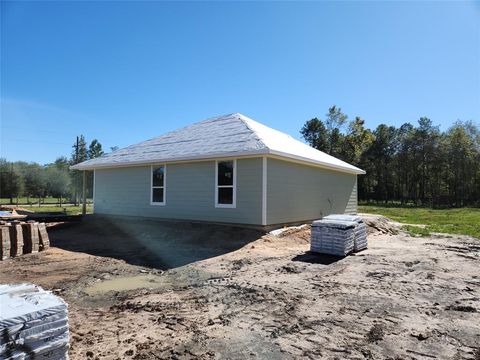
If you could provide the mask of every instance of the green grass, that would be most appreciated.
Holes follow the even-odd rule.
[[[412,233],[425,236],[432,232],[455,234],[463,234],[480,238],[480,208],[438,209],[419,208],[405,207],[388,207],[368,205],[359,206],[359,212],[378,214],[383,215],[393,220],[407,224],[423,224],[428,225],[424,228],[406,225],[405,229]]]
[[[81,214],[82,212],[82,206],[69,206],[65,207],[53,206],[43,206],[43,205],[39,207],[37,206],[29,207],[28,210],[36,212],[63,212],[65,208],[66,210],[66,214],[71,215]],[[92,209],[93,209],[92,205],[87,205],[87,213],[92,213]]]
[[[26,197],[20,197],[18,200],[18,204],[20,205],[33,204],[38,204],[38,198],[34,198],[30,197],[29,199]],[[49,204],[58,204],[59,202],[59,198],[56,198],[48,197],[44,199],[42,199],[42,203]],[[10,199],[8,198],[0,198],[0,204],[5,205],[9,205],[10,203]],[[13,200],[13,205],[16,205],[17,201],[16,197]],[[63,199],[61,203],[64,203],[68,201],[67,199]]]

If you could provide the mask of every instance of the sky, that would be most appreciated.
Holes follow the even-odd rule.
[[[338,105],[351,119],[360,115],[372,129],[382,123],[398,126],[406,122],[415,123],[421,116],[427,116],[444,131],[457,120],[480,121],[480,2],[166,2],[154,1],[138,2],[116,1],[11,2],[1,1],[0,108],[0,156],[11,161],[21,160],[48,163],[63,155],[70,156],[75,137],[83,133],[88,143],[96,137],[107,151],[113,146],[124,147],[213,116],[239,112],[267,125],[300,139],[299,131],[305,122],[314,117],[324,119],[330,105]]]

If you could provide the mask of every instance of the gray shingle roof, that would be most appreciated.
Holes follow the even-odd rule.
[[[362,174],[364,171],[329,155],[315,149],[285,134],[261,124],[239,113],[235,113],[208,119],[122,149],[113,152],[109,154],[74,165],[71,169],[90,170],[98,168],[160,163],[165,162],[206,159],[226,157],[236,157],[256,155],[274,155],[295,160],[309,162],[329,168],[351,173]]]

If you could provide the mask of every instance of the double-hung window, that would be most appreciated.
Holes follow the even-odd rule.
[[[165,205],[165,192],[166,188],[165,184],[166,172],[166,165],[157,165],[151,167],[151,205]]]
[[[223,161],[216,161],[216,173],[215,196],[215,207],[236,208],[236,160],[225,160]]]

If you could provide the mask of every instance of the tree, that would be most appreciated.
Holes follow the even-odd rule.
[[[67,170],[61,168],[56,165],[51,165],[45,169],[46,188],[49,195],[56,197],[60,199],[60,206],[62,206],[62,198],[68,193],[70,184],[70,178]]]
[[[359,166],[362,155],[371,145],[375,139],[375,138],[371,131],[364,127],[365,121],[361,117],[357,116],[354,120],[350,122],[348,128],[348,132],[345,137],[343,142],[342,159],[353,164],[354,165]]]
[[[38,197],[40,206],[41,200],[46,194],[46,183],[43,168],[41,165],[34,163],[30,163],[22,168],[23,172],[22,176],[23,176],[25,187],[25,193],[27,196],[29,202],[29,197]]]
[[[70,163],[67,158],[68,157],[63,156],[60,156],[55,160],[54,165],[59,169],[60,169],[68,171],[69,169]]]
[[[0,197],[5,198],[9,198],[10,204],[13,204],[13,198],[19,196],[23,188],[23,182],[22,178],[14,164],[8,162],[4,159],[0,159]]]
[[[88,155],[89,159],[93,159],[102,156],[104,153],[102,149],[102,145],[98,141],[97,139],[94,139],[90,144],[88,152]]]
[[[433,180],[432,167],[435,153],[437,149],[438,134],[439,132],[438,127],[434,127],[431,120],[427,117],[423,117],[418,120],[419,125],[415,133],[415,141],[418,149],[417,153],[418,159],[417,163],[418,165],[418,179],[419,195],[422,205],[426,203],[431,194],[431,189]]]
[[[300,132],[309,145],[319,150],[324,152],[328,151],[328,139],[329,137],[325,126],[323,122],[317,118],[313,118],[305,123]]]
[[[333,156],[336,156],[340,153],[342,138],[341,130],[347,121],[348,117],[342,112],[340,108],[335,105],[329,108],[328,112],[326,115],[326,125],[327,131],[329,135],[329,148],[328,153]]]
[[[375,139],[367,151],[366,156],[366,160],[372,165],[369,170],[369,177],[374,179],[371,184],[375,200],[387,202],[392,194],[393,181],[393,177],[391,176],[393,167],[392,165],[395,152],[395,141],[396,131],[395,127],[384,125],[386,124],[380,124],[373,133]]]

